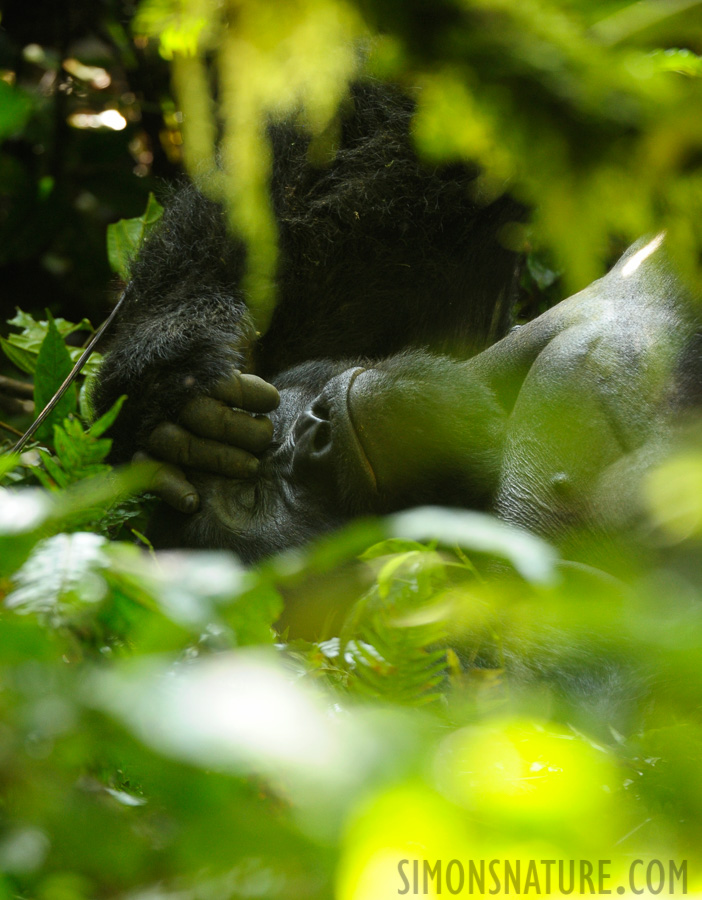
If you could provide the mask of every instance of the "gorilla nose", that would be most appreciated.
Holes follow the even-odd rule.
[[[324,485],[333,481],[332,470],[332,454],[333,446],[331,425],[328,404],[319,396],[310,407],[298,416],[293,427],[294,449],[293,461],[296,472],[307,476]]]

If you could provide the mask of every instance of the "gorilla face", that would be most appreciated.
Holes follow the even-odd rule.
[[[242,479],[192,472],[188,473],[201,498],[200,512],[190,517],[163,509],[156,522],[153,539],[160,546],[171,545],[234,549],[245,562],[251,562],[336,528],[357,515],[390,512],[411,505],[429,502],[481,506],[493,476],[486,470],[485,457],[496,458],[499,439],[495,417],[469,373],[468,364],[411,351],[375,365],[320,361],[296,367],[277,380],[281,404],[271,415],[275,435],[255,479]]]
[[[173,526],[177,534],[173,544],[234,549],[246,563],[291,546],[299,545],[319,533],[339,527],[348,518],[336,501],[336,466],[331,453],[335,441],[331,429],[330,415],[323,399],[325,384],[334,379],[337,366],[326,362],[307,364],[285,375],[286,386],[280,385],[280,406],[270,415],[274,428],[273,442],[263,456],[258,474],[254,479],[241,479],[191,471],[187,474],[201,497],[200,510],[195,516],[176,516]],[[160,544],[164,533],[159,521],[157,531]],[[165,543],[172,542],[166,533]]]
[[[375,474],[354,422],[360,415],[363,419],[362,432],[367,435],[369,429],[357,398],[363,393],[352,388],[366,369],[354,365],[334,375],[339,366],[316,362],[290,372],[291,385],[280,388],[280,406],[271,416],[274,426],[274,439],[263,457],[257,478],[246,480],[191,472],[191,479],[201,497],[201,511],[194,517],[175,517],[185,529],[186,543],[191,546],[228,548],[236,551],[245,562],[252,562],[279,550],[304,543],[318,534],[337,528],[354,515],[379,511],[379,500]],[[174,512],[170,509],[167,516],[173,521]]]

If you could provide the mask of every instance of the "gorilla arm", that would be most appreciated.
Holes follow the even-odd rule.
[[[377,383],[365,420],[367,446],[390,448],[386,454],[374,451],[386,473],[378,479],[389,484],[413,474],[415,483],[405,491],[404,502],[439,502],[475,506],[482,496],[500,517],[562,542],[569,532],[595,532],[615,522],[633,521],[638,482],[649,466],[665,452],[666,439],[685,390],[699,393],[701,361],[692,341],[697,327],[686,293],[668,263],[658,238],[632,246],[609,274],[465,363],[444,362],[435,369],[405,366],[406,379],[414,384],[414,421],[400,389],[399,403],[388,395],[384,404],[386,425],[378,428],[382,397]],[[452,477],[446,481],[424,479],[421,473],[433,471],[424,457]],[[399,452],[413,462],[398,464]],[[430,440],[438,432],[442,440]]]
[[[147,451],[163,462],[151,488],[181,511],[193,511],[198,505],[198,494],[180,467],[204,468],[242,477],[253,475],[259,465],[256,455],[267,447],[271,432],[270,422],[259,416],[277,407],[278,391],[259,378],[239,373],[249,368],[256,336],[240,285],[245,263],[244,245],[227,233],[221,209],[189,186],[174,195],[158,228],[149,237],[140,256],[132,262],[131,277],[113,339],[91,398],[98,416],[104,412],[124,393],[128,398],[111,432],[113,461],[122,462]]]
[[[493,508],[502,518],[563,542],[569,533],[607,529],[612,525],[632,524],[637,514],[638,483],[649,467],[666,452],[672,421],[682,400],[682,385],[699,365],[698,353],[689,352],[696,327],[685,292],[669,266],[658,238],[632,246],[609,274],[488,350],[479,361],[489,380],[504,379],[511,368],[523,374],[525,358],[532,357],[517,392],[507,428],[503,462]]]

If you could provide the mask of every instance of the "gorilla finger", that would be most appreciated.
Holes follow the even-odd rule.
[[[210,392],[211,396],[222,401],[229,406],[256,412],[264,413],[272,411],[278,407],[280,400],[279,393],[275,387],[256,375],[245,374],[235,371],[231,375],[217,383]]]
[[[242,410],[234,410],[214,398],[203,396],[192,399],[186,404],[180,415],[180,423],[197,436],[225,443],[256,453],[263,452],[270,444],[273,434],[273,427],[270,419],[263,417],[255,418]]]
[[[235,478],[250,478],[258,472],[259,462],[256,457],[239,448],[216,441],[195,436],[185,429],[170,422],[163,422],[154,429],[149,438],[148,449],[156,456],[176,465],[194,469],[204,472]]]
[[[196,512],[199,507],[200,499],[196,489],[187,479],[183,471],[170,464],[156,461],[145,453],[138,451],[132,459],[136,462],[150,462],[155,468],[146,489],[155,494],[176,510],[188,514]]]

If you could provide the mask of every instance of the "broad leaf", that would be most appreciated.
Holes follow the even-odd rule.
[[[22,330],[19,334],[10,333],[6,339],[0,338],[0,344],[7,357],[23,372],[33,375],[36,369],[37,357],[50,327],[48,320],[36,320],[29,314],[17,308],[15,316],[7,323]],[[63,318],[56,318],[53,323],[60,336],[65,339],[69,335],[77,331],[94,331],[90,321],[84,318],[77,324]],[[83,351],[79,346],[68,351],[74,363]],[[93,369],[100,362],[91,357],[84,370]]]
[[[3,351],[10,361],[19,369],[29,375],[33,375],[36,368],[37,353],[23,347],[17,345],[9,339],[0,338],[0,345]],[[15,338],[20,336],[12,335]]]
[[[59,612],[64,604],[95,602],[105,596],[106,586],[98,571],[105,566],[105,539],[92,533],[80,532],[75,534],[59,534],[37,544],[28,560],[13,578],[15,590],[7,596],[5,603],[10,608],[24,613]]]
[[[390,516],[386,519],[392,534],[402,538],[417,541],[437,541],[445,546],[457,546],[467,550],[487,554],[508,561],[526,580],[539,583],[553,582],[557,554],[551,546],[536,536],[522,529],[508,525],[487,514],[436,507],[422,507]]]
[[[72,369],[72,365],[70,355],[60,335],[52,318],[50,316],[47,333],[38,355],[35,374],[34,397],[37,414],[46,406]],[[37,432],[39,438],[51,436],[53,425],[59,423],[76,410],[76,397],[75,390],[72,385],[62,397],[53,411]]]
[[[145,212],[141,217],[130,219],[124,219],[108,226],[107,237],[108,258],[112,269],[126,281],[129,277],[129,268],[131,260],[135,257],[148,234],[161,217],[164,209],[150,193]]]

